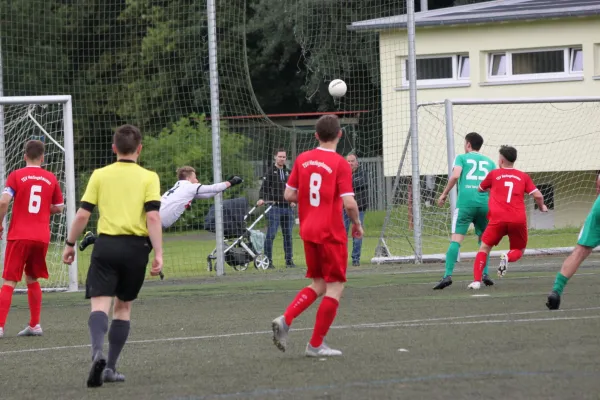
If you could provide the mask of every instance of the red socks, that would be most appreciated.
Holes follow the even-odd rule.
[[[335,318],[339,302],[334,298],[325,296],[322,301],[318,309],[316,316],[316,321],[312,337],[309,344],[314,348],[321,346],[324,338],[327,334],[329,329]]]
[[[477,253],[473,267],[474,281],[481,282],[482,280],[483,271],[485,267],[487,260],[488,255],[484,252],[479,252]]]
[[[4,328],[8,313],[11,305],[14,288],[8,285],[3,285],[0,290],[0,327]]]
[[[519,260],[522,257],[523,253],[521,250],[510,250],[507,254],[508,261],[511,262],[515,262]]]
[[[32,328],[40,323],[40,318],[42,302],[42,293],[41,288],[39,282],[34,282],[34,283],[27,285],[28,291],[28,300],[30,311],[30,320],[29,324]]]
[[[295,298],[289,305],[284,313],[285,321],[288,326],[291,326],[292,321],[296,318],[309,307],[311,306],[318,297],[317,293],[310,287],[306,287],[300,291]]]

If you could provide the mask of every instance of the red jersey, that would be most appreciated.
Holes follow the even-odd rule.
[[[300,223],[300,236],[305,241],[321,244],[327,242],[347,243],[347,235],[343,220],[343,204],[342,197],[348,195],[354,195],[352,183],[352,172],[348,163],[343,157],[332,150],[318,148],[300,154],[296,160],[293,169],[286,186],[290,189],[297,190],[298,200],[298,211]]]
[[[9,174],[4,192],[10,194],[13,198],[12,214],[8,231],[7,240],[27,240],[50,243],[50,211],[52,205],[58,206],[63,205],[63,196],[58,181],[54,174],[40,167],[31,166],[16,170]]]
[[[510,168],[500,168],[491,171],[480,184],[480,188],[484,190],[490,189],[488,218],[490,222],[509,222],[526,223],[527,219],[524,197],[526,193],[531,194],[538,190],[529,175],[519,170]]]

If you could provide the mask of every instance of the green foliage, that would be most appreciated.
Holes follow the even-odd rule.
[[[157,172],[161,182],[161,192],[168,190],[177,180],[176,172],[177,168],[188,165],[195,167],[198,180],[202,183],[209,185],[213,178],[212,159],[212,135],[210,127],[206,122],[204,115],[194,113],[180,119],[161,131],[156,137],[150,137],[144,140],[144,145],[140,160],[140,164],[149,169]],[[231,175],[238,175],[243,177],[246,172],[251,179],[252,166],[243,160],[251,140],[241,135],[229,132],[225,127],[221,127],[221,156],[223,169],[222,174],[224,179]],[[208,201],[197,201],[190,211],[185,213],[173,228],[185,226],[198,227],[212,202]],[[224,192],[225,198],[244,196],[244,184]]]

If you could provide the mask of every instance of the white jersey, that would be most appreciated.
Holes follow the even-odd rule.
[[[195,184],[187,180],[180,180],[169,190],[163,194],[161,198],[160,215],[163,228],[168,228],[176,222],[186,209],[190,207],[193,200],[195,199],[210,198],[225,190],[227,187],[225,182],[212,185],[203,185],[199,183]]]

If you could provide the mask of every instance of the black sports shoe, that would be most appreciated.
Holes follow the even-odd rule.
[[[447,276],[440,280],[440,282],[435,286],[434,286],[433,290],[441,290],[448,286],[452,285],[452,278],[451,276]]]
[[[494,281],[490,278],[488,274],[484,274],[482,277],[482,281],[485,285],[486,286],[492,286],[494,285]]]
[[[295,268],[296,266],[293,261],[292,262],[291,260],[286,262],[286,268]]]
[[[95,242],[96,238],[96,237],[93,232],[89,231],[85,233],[84,237],[81,241],[79,245],[79,249],[80,251],[84,251],[87,247]]]
[[[560,294],[557,292],[553,290],[548,296],[546,304],[549,310],[558,310],[560,306],[561,298]]]
[[[95,357],[92,363],[87,382],[87,387],[98,387],[102,386],[103,382],[103,373],[105,369],[106,365],[106,360],[104,356],[99,352]]]

